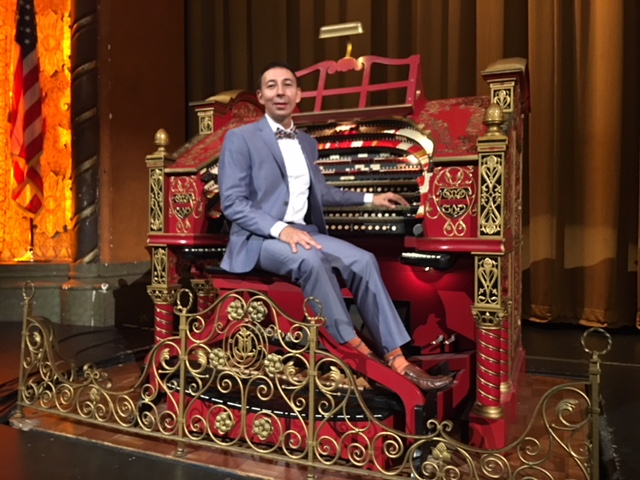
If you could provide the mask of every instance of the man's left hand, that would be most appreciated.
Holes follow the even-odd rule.
[[[408,202],[405,198],[398,194],[391,192],[384,192],[386,193],[378,194],[374,195],[372,203],[374,206],[381,207],[388,207],[393,208],[398,205],[405,206],[409,206]]]

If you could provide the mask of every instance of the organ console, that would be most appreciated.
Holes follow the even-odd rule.
[[[350,366],[401,395],[408,410],[430,402],[431,413],[441,420],[449,418],[465,426],[469,443],[495,449],[509,443],[524,360],[520,331],[521,164],[528,102],[527,63],[521,58],[505,59],[491,65],[481,73],[490,86],[490,95],[429,101],[421,85],[419,54],[402,60],[370,56],[321,62],[298,72],[299,79],[317,78],[316,87],[303,91],[303,102],[313,103],[310,109],[295,114],[294,123],[317,139],[319,152],[318,164],[327,181],[335,187],[373,193],[392,190],[406,197],[410,207],[383,210],[366,207],[333,207],[324,209],[329,234],[344,237],[376,254],[385,283],[412,336],[411,358],[427,370],[435,368],[456,373],[454,385],[426,401],[420,392],[388,369],[365,362],[352,362]],[[232,276],[218,267],[226,244],[227,225],[218,202],[217,160],[227,130],[259,119],[264,113],[253,93],[232,90],[192,105],[199,118],[199,134],[172,153],[167,152],[168,138],[162,130],[156,136],[157,151],[147,157],[150,202],[148,244],[152,259],[152,284],[147,288],[154,301],[156,342],[170,337],[174,331],[173,306],[178,288],[188,276],[202,306],[207,306],[214,294],[244,287],[263,292],[302,319],[302,293],[286,280],[259,272]],[[377,65],[407,69],[409,73],[401,80],[373,83],[371,70]],[[402,90],[403,102],[371,107],[370,95],[385,90]],[[327,78],[346,72],[361,72],[361,81],[355,86],[330,88]],[[354,94],[358,102],[351,108],[326,108],[325,104]],[[347,358],[351,354],[325,337],[325,347]],[[406,429],[420,432],[419,418],[405,424]]]

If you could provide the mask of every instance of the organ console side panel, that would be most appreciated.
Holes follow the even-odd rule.
[[[529,105],[527,68],[523,59],[507,59],[496,63],[482,73],[489,84],[493,105],[486,111],[485,120],[489,130],[477,140],[482,182],[481,187],[479,237],[501,242],[504,251],[497,255],[481,251],[476,254],[476,289],[473,310],[478,332],[478,363],[482,358],[496,360],[495,350],[489,347],[497,347],[499,363],[485,362],[486,370],[478,368],[477,394],[472,416],[477,415],[481,418],[493,418],[494,422],[488,429],[475,421],[471,440],[480,443],[483,438],[499,438],[498,444],[508,439],[507,425],[515,421],[518,389],[524,374],[524,352],[521,341],[521,257],[520,248],[522,241],[521,216],[522,150],[524,131],[524,116],[528,113]]]
[[[402,383],[407,380],[388,370],[388,378],[380,377],[380,369],[360,360],[349,364],[365,376],[376,371],[376,381],[394,391],[406,387],[407,430],[418,431],[422,409],[440,419],[460,420],[470,406],[468,441],[491,449],[508,443],[524,362],[520,331],[521,164],[524,135],[523,121],[529,106],[526,60],[504,59],[488,67],[482,74],[492,89],[489,96],[428,100],[421,85],[419,54],[401,60],[370,56],[323,61],[298,72],[301,81],[315,80],[315,86],[302,93],[308,108],[295,114],[294,123],[317,139],[319,152],[318,164],[328,182],[340,188],[373,193],[391,190],[403,195],[411,205],[405,208],[374,210],[366,206],[325,208],[325,220],[329,231],[375,253],[384,280],[412,336],[411,359],[430,371],[452,371],[456,377],[452,390],[438,393],[425,410],[423,396]],[[172,154],[167,153],[168,138],[160,131],[156,139],[157,151],[148,156],[150,199],[148,244],[152,258],[152,284],[148,288],[156,306],[156,338],[163,339],[173,328],[172,303],[178,288],[189,277],[200,307],[209,306],[218,293],[237,288],[251,288],[269,295],[290,314],[302,315],[302,293],[286,280],[258,272],[240,276],[221,271],[218,266],[226,244],[228,227],[218,203],[217,160],[227,130],[259,119],[264,113],[253,93],[232,90],[193,104],[199,120],[199,134]],[[378,65],[408,70],[406,78],[380,84],[371,83],[371,70]],[[403,91],[403,102],[392,105],[372,105],[372,94],[389,88]],[[356,86],[329,87],[328,78],[348,72],[362,75]],[[344,96],[356,98],[354,106],[331,110],[325,106]],[[327,345],[340,355],[340,347],[325,338]],[[349,302],[350,292],[343,292]]]

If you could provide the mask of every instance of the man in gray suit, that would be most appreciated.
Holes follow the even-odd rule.
[[[231,130],[226,134],[219,162],[219,181],[222,211],[232,223],[228,245],[221,266],[230,272],[243,273],[256,267],[277,274],[286,276],[301,287],[305,297],[313,296],[320,301],[330,334],[340,343],[348,343],[367,356],[377,358],[357,335],[342,295],[336,272],[343,278],[354,297],[375,345],[387,364],[425,390],[439,389],[451,383],[451,377],[431,376],[406,360],[400,348],[410,338],[382,281],[377,261],[372,254],[343,240],[327,236],[322,207],[370,204],[377,206],[409,205],[403,197],[391,192],[373,195],[341,190],[327,184],[314,160],[318,158],[316,141],[305,132],[296,132],[291,116],[302,96],[294,71],[284,63],[274,63],[267,66],[261,75],[257,98],[265,108],[266,115],[260,121]]]

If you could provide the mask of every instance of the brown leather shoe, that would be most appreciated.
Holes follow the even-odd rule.
[[[414,364],[409,363],[404,372],[403,375],[424,391],[436,390],[444,388],[448,386],[453,382],[453,378],[449,376],[431,376]]]

